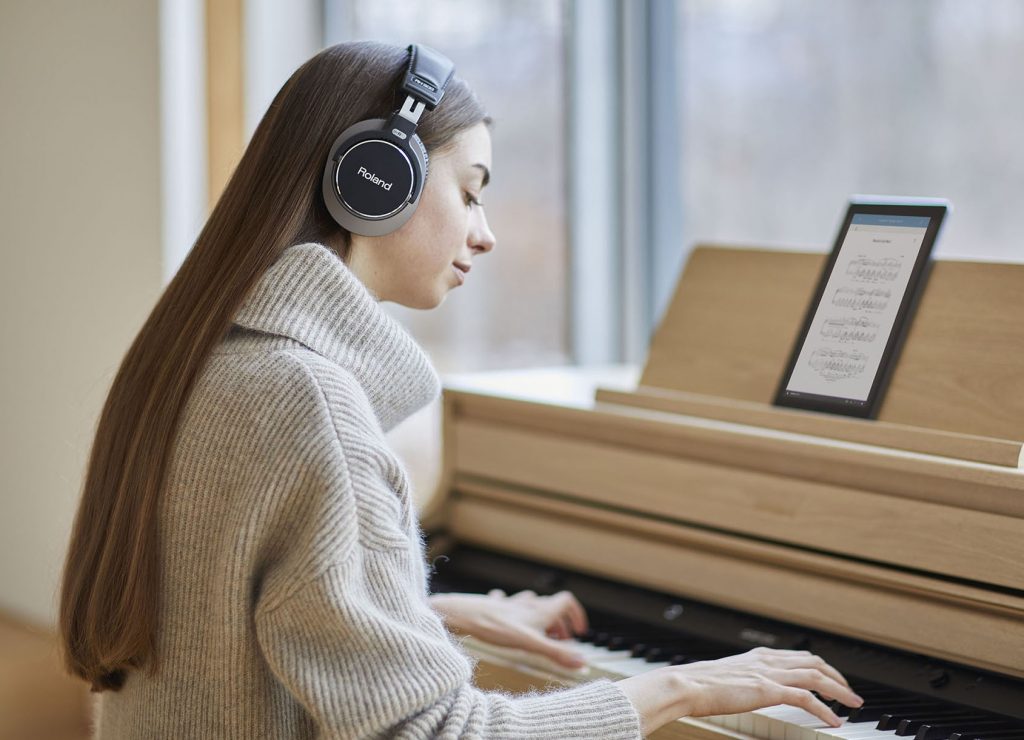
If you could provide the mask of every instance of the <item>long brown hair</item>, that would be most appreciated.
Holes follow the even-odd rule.
[[[159,661],[155,651],[160,575],[157,511],[178,420],[193,385],[208,356],[228,330],[233,315],[253,285],[288,246],[312,240],[326,244],[343,256],[350,236],[330,218],[320,194],[320,181],[330,146],[341,131],[363,118],[385,117],[402,104],[397,87],[409,56],[404,48],[372,41],[337,44],[316,54],[295,71],[275,97],[186,259],[169,283],[123,359],[100,414],[64,566],[59,615],[61,654],[67,671],[90,682],[92,692],[121,689],[129,669],[146,666],[155,675]],[[455,76],[438,108],[424,116],[418,133],[429,153],[444,151],[462,130],[490,120],[467,85]]]

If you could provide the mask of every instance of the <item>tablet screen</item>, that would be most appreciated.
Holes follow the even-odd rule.
[[[858,212],[852,207],[833,253],[823,288],[819,285],[816,302],[791,361],[790,370],[780,389],[776,403],[864,416],[874,404],[873,392],[878,389],[902,322],[906,321],[907,307],[919,281],[921,269],[929,254],[941,215],[925,215],[917,208],[918,213],[880,212]]]

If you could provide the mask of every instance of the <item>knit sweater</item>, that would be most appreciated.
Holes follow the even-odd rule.
[[[552,691],[519,695],[483,691],[472,685],[473,661],[430,605],[424,546],[406,471],[385,440],[385,432],[438,396],[441,382],[425,354],[332,250],[314,242],[288,247],[247,296],[226,335],[202,370],[183,412],[160,505],[159,532],[162,575],[157,641],[159,671],[130,671],[122,689],[96,694],[93,738],[242,738],[640,738],[640,717],[620,687],[606,679]]]

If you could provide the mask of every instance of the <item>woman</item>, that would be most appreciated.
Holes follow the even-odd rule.
[[[559,640],[586,626],[585,613],[572,595],[428,595],[422,542],[403,466],[386,444],[385,432],[439,395],[439,379],[421,348],[377,304],[386,300],[421,309],[434,308],[467,277],[473,261],[496,244],[479,201],[491,168],[490,120],[463,81],[451,77],[440,102],[412,127],[410,114],[388,120],[419,137],[432,159],[414,215],[392,230],[339,213],[329,161],[342,132],[365,118],[385,118],[402,106],[410,53],[392,46],[363,42],[329,47],[298,68],[273,101],[195,245],[125,356],[101,414],[65,566],[59,621],[67,669],[93,686],[97,737],[638,737],[678,717],[733,713],[783,702],[803,707],[834,725],[839,721],[810,691],[859,705],[841,674],[810,653],[759,649],[723,660],[662,668],[622,681],[595,680],[572,688],[521,697],[478,691],[471,682],[473,664],[451,633],[466,632],[572,663],[572,654]],[[358,176],[390,193],[391,177],[363,167]]]

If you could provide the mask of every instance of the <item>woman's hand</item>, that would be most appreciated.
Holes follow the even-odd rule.
[[[431,604],[443,617],[449,629],[496,645],[517,648],[541,654],[566,667],[577,668],[584,666],[586,661],[573,649],[560,641],[587,630],[587,618],[582,606],[570,591],[562,591],[550,596],[540,596],[528,589],[508,597],[501,589],[493,589],[487,594],[435,594],[430,597]]]
[[[684,716],[698,717],[741,713],[760,708],[782,704],[800,707],[835,727],[842,722],[829,708],[813,695],[812,691],[852,707],[860,706],[864,701],[851,690],[845,678],[833,667],[811,652],[756,648],[745,653],[720,659],[660,668],[619,682],[640,714],[646,734],[669,722]]]

